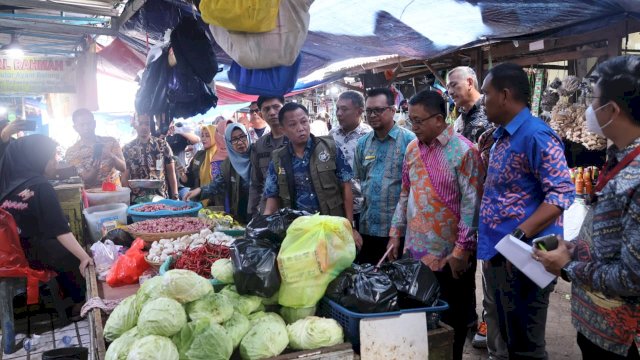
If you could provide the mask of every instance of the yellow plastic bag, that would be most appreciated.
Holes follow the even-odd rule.
[[[278,266],[282,280],[279,296],[279,305],[296,308],[313,307],[324,295],[327,285],[345,269],[351,266],[356,254],[355,243],[353,239],[351,225],[346,218],[318,215],[300,217],[293,222],[287,231],[287,235],[282,244],[277,258]]]
[[[277,24],[278,15],[280,0],[201,0],[199,7],[202,18],[207,24],[216,25],[232,31],[257,33],[268,32],[275,29]]]

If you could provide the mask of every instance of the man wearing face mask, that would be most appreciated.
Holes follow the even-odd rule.
[[[572,283],[571,307],[572,311],[572,322],[578,333],[577,340],[584,359],[640,359],[640,355],[634,340],[640,332],[640,223],[640,56],[621,56],[609,60],[599,65],[595,72],[595,84],[591,106],[586,111],[586,126],[590,132],[605,137],[614,143],[608,150],[608,160],[595,188],[598,197],[593,209],[593,217],[586,218],[581,235],[572,242],[559,241],[557,250],[545,252],[536,250],[532,257],[542,263],[548,271]]]
[[[486,311],[497,311],[500,331],[507,344],[509,359],[548,359],[545,347],[545,327],[550,294],[554,287],[553,283],[542,290],[496,251],[495,246],[504,236],[511,235],[528,244],[536,237],[552,234],[562,234],[562,212],[572,204],[575,190],[570,178],[560,137],[543,121],[531,115],[529,107],[530,91],[527,75],[519,65],[506,63],[492,68],[484,81],[482,88],[487,118],[498,126],[493,135],[495,142],[491,150],[480,211],[477,258],[483,260],[484,290],[496,297],[491,309],[485,304]]]

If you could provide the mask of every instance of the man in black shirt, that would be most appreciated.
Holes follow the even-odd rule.
[[[174,123],[172,122],[169,127],[165,140],[171,148],[173,153],[179,160],[182,167],[186,167],[186,158],[185,154],[187,146],[200,142],[200,138],[196,134],[189,130],[180,122]]]

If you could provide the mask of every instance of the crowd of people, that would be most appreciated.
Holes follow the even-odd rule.
[[[441,298],[450,304],[441,319],[454,328],[453,359],[461,359],[468,328],[480,321],[473,345],[488,347],[490,359],[546,359],[545,334],[549,298],[556,282],[542,289],[496,251],[495,244],[508,235],[530,244],[532,239],[546,235],[562,235],[563,212],[573,203],[575,195],[560,136],[529,110],[530,86],[526,73],[516,64],[501,64],[492,68],[480,84],[473,69],[459,66],[448,73],[447,90],[460,114],[453,125],[447,122],[447,102],[440,92],[424,89],[406,102],[411,131],[395,123],[395,95],[387,88],[368,89],[366,96],[351,90],[340,94],[335,108],[338,124],[325,135],[313,135],[308,108],[277,96],[260,96],[249,108],[250,120],[244,124],[221,119],[200,129],[200,136],[177,131],[173,124],[165,139],[152,136],[150,116],[140,114],[133,119],[138,137],[121,149],[114,139],[96,135],[92,113],[82,109],[74,113],[72,122],[81,139],[67,151],[66,160],[75,167],[87,187],[98,186],[104,181],[127,183],[132,179],[161,179],[164,185],[151,194],[142,188],[131,191],[134,199],[154,195],[205,202],[208,206],[220,206],[245,224],[258,214],[271,214],[284,207],[347,218],[352,224],[358,263],[376,263],[388,252],[390,261],[405,256],[420,260],[435,273],[441,288]],[[550,272],[572,283],[572,318],[584,359],[639,359],[635,341],[640,331],[640,231],[640,107],[640,56],[622,56],[601,63],[595,72],[593,97],[586,115],[588,130],[613,141],[591,216],[585,220],[588,235],[573,242],[560,241],[557,250],[535,250],[532,256]],[[40,134],[11,140],[2,131],[3,155],[0,171],[0,207],[15,217],[26,256],[34,265],[70,273],[72,281],[92,260],[75,242],[45,176],[55,169],[55,143]],[[477,262],[481,262],[483,293],[481,319],[476,313],[475,282]],[[198,142],[204,147],[187,162],[183,151]]]

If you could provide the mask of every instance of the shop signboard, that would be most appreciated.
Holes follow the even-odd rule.
[[[39,95],[47,93],[74,93],[76,81],[76,67],[75,60],[61,57],[33,57],[13,58],[0,56],[0,95],[6,96],[7,95],[17,96],[22,95]]]

